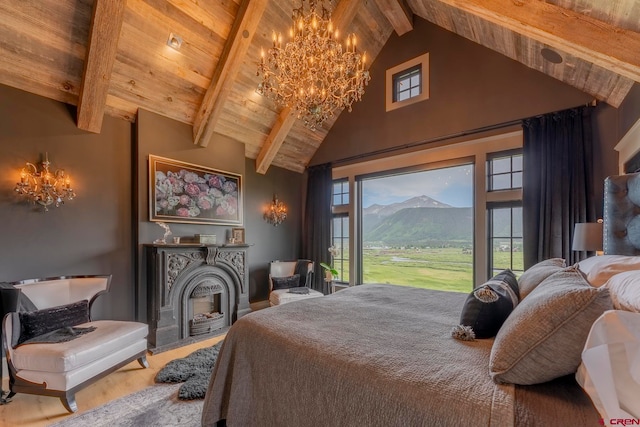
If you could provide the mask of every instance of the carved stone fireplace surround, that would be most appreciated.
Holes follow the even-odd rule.
[[[236,320],[251,311],[248,298],[248,245],[202,245],[198,244],[160,245],[145,245],[147,269],[147,320],[149,324],[148,344],[151,351],[159,351],[180,346],[221,333]],[[193,338],[190,332],[190,323],[194,314],[191,299],[194,292],[203,288],[215,289],[220,295],[215,299],[220,306],[216,308],[223,316],[223,322],[215,322],[223,328]]]

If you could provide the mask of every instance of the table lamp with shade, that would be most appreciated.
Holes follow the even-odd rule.
[[[603,250],[603,224],[602,220],[598,220],[598,222],[592,223],[576,223],[575,225],[572,246],[572,251],[581,251],[596,252],[596,255],[601,255]]]

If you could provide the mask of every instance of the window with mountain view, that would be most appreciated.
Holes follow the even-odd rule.
[[[361,179],[362,209],[362,283],[385,283],[445,290],[468,292],[473,287],[473,188],[474,178],[472,163],[444,168]]]
[[[510,269],[516,273],[521,273],[524,269],[523,257],[522,208],[517,202],[494,204],[489,205],[489,242],[490,246],[489,250],[490,258],[490,274],[494,275],[505,269]]]
[[[510,269],[518,274],[524,270],[523,255],[522,210],[522,191],[523,157],[521,150],[513,150],[504,152],[493,153],[487,157],[487,199],[489,247],[489,275],[494,275],[505,269]]]
[[[349,217],[348,213],[349,203],[349,185],[348,180],[337,180],[333,183],[332,192],[332,212],[333,216],[332,227],[332,245],[335,250],[334,255],[332,255],[332,266],[339,272],[336,281],[341,283],[349,281]]]

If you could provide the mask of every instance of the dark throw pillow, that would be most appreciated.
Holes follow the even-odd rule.
[[[519,302],[518,287],[517,279],[511,270],[505,270],[471,292],[467,298],[463,307],[460,319],[460,326],[456,327],[452,335],[457,339],[490,338],[495,336],[506,319]]]
[[[309,288],[305,286],[306,287],[298,287],[289,289],[288,293],[304,295],[310,294],[310,290]]]
[[[30,339],[56,330],[61,328],[75,326],[90,321],[89,316],[88,300],[83,300],[71,304],[33,311],[27,312],[20,312],[19,315],[21,330],[20,336],[17,342],[18,345]]]
[[[273,277],[271,278],[273,285],[273,290],[284,289],[294,288],[299,287],[300,279],[300,274],[293,274],[295,275],[284,277]]]

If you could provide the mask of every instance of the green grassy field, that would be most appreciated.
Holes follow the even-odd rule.
[[[461,248],[435,248],[433,249],[364,249],[363,254],[363,273],[364,283],[384,283],[450,291],[469,292],[473,287],[473,255],[469,253],[462,253]],[[509,252],[494,252],[495,265],[500,269],[509,268]],[[521,252],[514,252],[514,270],[521,270],[523,265]]]

